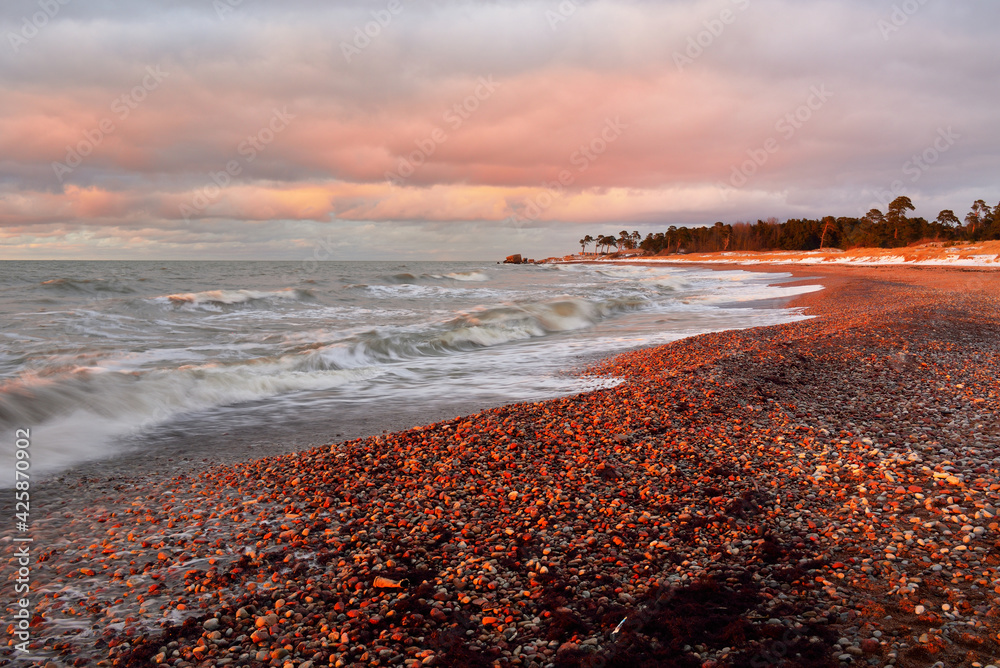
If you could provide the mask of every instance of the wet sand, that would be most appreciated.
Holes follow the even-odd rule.
[[[793,300],[816,318],[798,323],[705,335],[600,361],[590,372],[627,378],[615,388],[544,402],[506,406],[422,427],[244,463],[98,480],[63,479],[64,507],[40,507],[33,530],[36,656],[60,664],[300,666],[341,665],[693,666],[988,665],[1000,656],[1000,526],[1000,440],[995,427],[1000,391],[1000,273],[948,269],[754,266],[752,270],[792,271],[803,277],[819,277],[828,289]],[[7,537],[4,598],[12,601],[13,546]],[[408,581],[399,589],[375,587],[375,577]]]

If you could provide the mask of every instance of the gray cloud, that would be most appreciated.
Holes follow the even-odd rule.
[[[943,208],[963,209],[970,196],[999,199],[1000,134],[994,129],[1000,84],[992,30],[1000,18],[1000,6],[984,0],[958,4],[929,0],[910,16],[893,11],[902,1],[793,2],[786,0],[667,2],[576,2],[576,11],[553,22],[558,2],[408,2],[349,63],[341,51],[389,2],[239,2],[221,16],[208,0],[117,2],[69,1],[14,50],[11,41],[40,10],[38,1],[10,0],[0,7],[0,194],[8,199],[62,193],[67,186],[125,194],[137,208],[112,221],[101,214],[71,222],[91,230],[135,224],[150,239],[202,238],[191,228],[173,229],[171,196],[183,199],[240,154],[240,145],[266,125],[275,108],[288,108],[297,121],[242,168],[237,182],[256,187],[375,183],[435,127],[446,127],[441,114],[468,95],[478,76],[493,75],[504,85],[464,126],[454,130],[410,181],[412,185],[531,187],[553,179],[607,116],[628,118],[630,130],[572,188],[695,189],[725,182],[771,138],[779,145],[742,185],[715,203],[691,198],[630,212],[626,221],[653,225],[792,215],[854,214],[899,180],[926,217]],[[115,131],[60,184],[51,165],[105,117],[115,121]],[[113,110],[114,101],[135,88],[152,65],[170,76],[123,120]],[[833,94],[789,135],[780,120],[801,108],[817,85]],[[10,229],[66,222],[65,212],[23,217],[41,206],[25,205],[1,224]],[[257,243],[296,249],[298,224],[275,221]],[[912,164],[947,129],[960,138],[914,179]],[[548,239],[577,236],[571,221],[547,226]],[[709,43],[680,70],[676,62],[699,37]],[[724,9],[736,18],[718,33],[703,38]],[[331,210],[348,210],[356,200],[344,199]],[[246,221],[216,222],[239,230]],[[480,222],[487,236],[497,223]]]

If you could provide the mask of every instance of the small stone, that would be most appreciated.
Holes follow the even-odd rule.
[[[872,654],[876,653],[880,650],[881,646],[878,640],[873,638],[869,638],[861,641],[860,647],[863,652],[868,654]]]
[[[277,615],[273,614],[269,614],[269,615],[258,617],[255,622],[255,625],[259,628],[267,627],[272,626],[278,623],[278,619]]]

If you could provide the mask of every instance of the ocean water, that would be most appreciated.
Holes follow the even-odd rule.
[[[32,474],[53,474],[90,461],[153,453],[168,439],[213,449],[229,447],[225,435],[238,430],[303,443],[329,443],[347,423],[406,415],[416,424],[451,407],[477,407],[566,395],[617,381],[613,379],[585,379],[572,372],[585,359],[710,331],[781,323],[805,317],[795,310],[760,307],[762,302],[820,289],[816,286],[781,287],[789,275],[689,268],[606,265],[507,266],[481,262],[328,262],[308,269],[295,262],[36,262],[0,261],[0,431],[11,444],[0,447],[0,484],[13,484],[13,430],[30,428]]]

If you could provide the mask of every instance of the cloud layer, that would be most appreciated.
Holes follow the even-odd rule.
[[[408,256],[448,247],[452,256],[495,257],[518,237],[545,252],[566,252],[573,239],[590,232],[778,216],[858,214],[904,191],[931,218],[942,208],[961,210],[977,198],[998,199],[1000,141],[994,122],[1000,88],[990,28],[1000,19],[1000,7],[984,0],[955,5],[938,1],[794,3],[790,0],[487,2],[293,2],[275,6],[249,0],[130,3],[125,13],[112,3],[13,0],[0,13],[0,257],[239,256],[296,258],[334,231],[344,242],[345,257]]]

